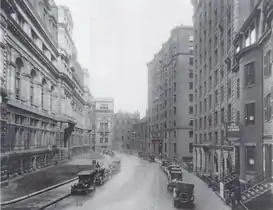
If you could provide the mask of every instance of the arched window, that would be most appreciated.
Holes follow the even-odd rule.
[[[36,75],[36,72],[33,70],[32,69],[30,76],[31,76],[30,83],[30,103],[33,104],[35,99],[34,92],[34,83]]]
[[[50,111],[52,111],[53,105],[52,107],[53,98],[54,90],[54,86],[51,87],[50,98]]]
[[[41,106],[43,110],[44,108],[44,97],[46,85],[46,80],[44,79],[43,78],[42,83],[41,98]]]
[[[21,58],[17,58],[15,62],[16,67],[15,78],[15,89],[16,99],[19,99],[20,97],[20,79],[21,71],[24,65],[23,66],[23,62]]]

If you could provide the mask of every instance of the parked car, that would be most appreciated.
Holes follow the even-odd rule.
[[[109,180],[110,176],[110,170],[105,168],[100,168],[96,170],[97,174],[96,175],[95,181],[96,185],[100,185],[98,186],[102,185]]]
[[[171,171],[172,170],[176,168],[181,169],[181,166],[176,164],[172,164],[168,166],[166,172],[168,176]]]
[[[83,171],[79,173],[78,174],[78,183],[75,184],[71,186],[71,193],[72,195],[83,194],[87,194],[91,192],[95,191],[96,187],[95,182],[95,178],[97,173],[95,170],[92,170],[88,171]]]
[[[173,189],[173,204],[175,208],[194,208],[194,185],[182,181],[178,181]]]
[[[178,181],[183,181],[183,176],[182,169],[178,170],[173,170],[168,174],[168,178],[167,189],[168,191],[172,191]]]

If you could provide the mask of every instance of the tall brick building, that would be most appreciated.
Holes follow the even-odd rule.
[[[147,65],[148,67],[148,115],[150,127],[150,135],[148,145],[149,151],[168,157],[177,157],[187,159],[192,159],[192,148],[191,148],[193,137],[192,124],[193,126],[193,40],[193,28],[185,26],[178,26],[171,31],[171,35],[167,42],[163,44],[161,49]]]
[[[9,1],[3,0],[1,4],[1,75],[2,87],[6,87],[7,99],[7,129],[5,135],[1,137],[1,181],[12,178],[37,169],[64,161],[70,156],[89,149],[91,140],[90,133],[92,127],[91,123],[92,109],[92,97],[88,88],[88,80],[84,80],[84,76],[88,78],[88,71],[82,69],[77,60],[77,54],[71,38],[70,45],[66,46],[58,41],[65,36],[69,36],[73,28],[71,23],[72,21],[69,10],[64,7],[59,8],[67,12],[62,14],[71,22],[64,23],[58,17],[58,8],[52,0],[39,0]],[[61,27],[66,32],[57,36]]]

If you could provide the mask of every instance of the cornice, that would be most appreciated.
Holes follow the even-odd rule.
[[[59,77],[60,73],[57,68],[53,65],[39,48],[35,45],[34,45],[32,41],[11,17],[7,20],[8,25],[8,29],[11,31],[20,38],[21,43],[22,43],[35,55],[37,55],[37,58],[49,69],[54,73],[56,77]],[[15,41],[9,38],[13,43]]]

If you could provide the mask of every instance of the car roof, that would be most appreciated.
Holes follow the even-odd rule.
[[[82,171],[78,173],[78,176],[87,175],[91,175],[96,171],[92,170],[84,170],[86,171]]]

